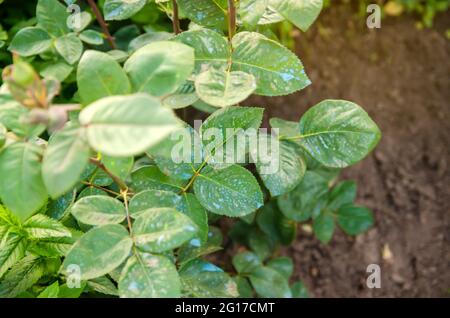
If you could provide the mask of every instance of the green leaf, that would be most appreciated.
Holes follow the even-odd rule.
[[[83,45],[81,41],[75,33],[69,33],[65,35],[56,39],[55,43],[55,47],[57,51],[69,64],[73,64],[77,62],[80,58],[83,51]]]
[[[323,212],[315,219],[313,223],[313,227],[314,233],[316,236],[322,243],[327,244],[331,239],[334,233],[335,226],[334,219],[332,215],[326,212]]]
[[[307,298],[309,297],[308,292],[305,285],[301,282],[295,282],[291,287],[293,298]]]
[[[306,171],[305,175],[301,183],[292,191],[277,198],[278,205],[283,214],[288,218],[295,221],[302,222],[306,221],[313,215],[319,212],[322,207],[326,202],[325,200],[328,192],[328,181],[322,176],[316,172],[312,171]]]
[[[290,280],[289,279],[293,273],[294,269],[294,265],[292,259],[288,257],[279,257],[271,260],[267,263],[267,267],[271,268],[275,270],[281,274],[286,280]]]
[[[22,221],[26,220],[30,216],[39,210],[47,202],[47,195],[41,175],[41,168],[42,148],[30,143],[14,143],[3,150],[0,154],[0,188],[0,197],[5,206]]]
[[[52,44],[51,36],[44,30],[38,27],[27,27],[20,30],[14,37],[8,49],[13,52],[25,57],[35,55],[42,53],[50,48]]]
[[[130,52],[134,52],[144,46],[151,43],[160,41],[164,41],[169,40],[172,36],[173,38],[173,34],[168,32],[163,31],[159,32],[147,31],[147,33],[142,34],[131,40],[128,47],[128,51]]]
[[[166,191],[179,192],[181,189],[181,185],[179,181],[171,178],[164,174],[159,170],[157,166],[143,166],[132,172],[130,186],[134,191],[138,193],[142,191],[149,190],[162,190]]]
[[[83,292],[86,286],[86,282],[81,282],[79,288],[69,288],[67,284],[62,284],[64,285],[59,286],[59,289],[58,298],[79,298],[80,296]]]
[[[288,245],[295,239],[297,233],[296,228],[297,228],[296,223],[286,218],[281,212],[276,205],[275,201],[271,201],[258,211],[256,218],[257,223],[262,232],[263,232],[274,241],[279,241],[281,244]]]
[[[104,2],[103,11],[105,20],[123,20],[127,19],[131,17],[140,11],[146,4],[146,0],[107,0]]]
[[[256,179],[249,171],[244,168],[237,165],[233,165],[227,168],[218,170],[208,169],[204,170],[198,176],[194,183],[194,191],[200,203],[208,210],[216,214],[234,217],[243,216],[251,213],[263,205],[263,195]]]
[[[1,123],[0,124],[0,151],[4,145],[5,145],[7,136],[6,137],[7,131],[7,130],[5,126]]]
[[[101,195],[95,195],[93,196],[84,197],[76,202],[72,207],[71,210],[72,215],[79,221],[85,224],[92,225],[100,225],[121,223],[126,217],[126,213],[124,205],[119,200],[109,197]]]
[[[61,82],[65,81],[71,74],[74,69],[74,67],[68,64],[64,61],[60,61],[56,62],[52,61],[43,64],[41,70],[40,68],[39,74],[46,79],[48,79],[52,78],[57,80]]]
[[[206,255],[213,253],[222,249],[223,237],[221,231],[217,228],[211,226],[207,236],[207,242],[202,241],[198,238],[193,238],[187,243],[182,246],[178,249],[178,263],[182,266],[192,260],[200,257]]]
[[[305,33],[317,18],[319,14],[322,9],[323,4],[323,0],[269,0],[270,6],[274,8],[278,12],[288,20],[299,28]]]
[[[24,229],[29,236],[34,239],[51,238],[70,237],[72,233],[59,222],[45,215],[41,214],[36,214],[27,220],[23,225]]]
[[[253,298],[254,296],[254,294],[253,289],[248,280],[249,279],[239,276],[235,276],[234,279],[237,285],[239,296],[241,298]]]
[[[134,162],[134,158],[132,157],[120,157],[102,156],[101,161],[110,172],[119,177],[122,179],[126,179],[130,173],[133,167]]]
[[[216,32],[208,29],[201,29],[199,30],[183,32],[172,39],[175,41],[180,42],[190,46],[195,49],[195,70],[197,74],[211,67],[222,68],[226,67],[229,59],[230,51],[227,41],[223,36]],[[193,2],[188,0],[187,0],[187,2]]]
[[[194,1],[188,0],[178,0],[179,7],[186,16],[192,21],[202,26],[209,27],[216,27],[224,29],[226,26],[226,16],[228,8],[227,4],[227,0],[198,0]]]
[[[327,167],[343,168],[356,163],[364,158],[379,142],[381,135],[380,130],[365,111],[357,105],[351,102],[339,100],[325,100],[307,111],[300,120],[300,125],[299,129],[300,133],[299,139],[301,139],[303,147],[317,160]]]
[[[234,267],[238,273],[248,274],[259,267],[263,265],[257,255],[252,252],[243,252],[238,254],[237,254],[233,257],[232,262],[232,263]]]
[[[25,291],[36,283],[45,273],[46,265],[44,260],[33,255],[28,255],[15,265],[3,278],[0,284],[0,298],[14,298],[20,293]]]
[[[220,164],[224,162],[239,163],[245,162],[245,155],[248,151],[249,145],[248,139],[253,138],[252,133],[256,136],[256,131],[261,125],[264,109],[253,107],[226,107],[215,112],[204,122],[200,128],[200,132],[205,149],[205,158],[210,164],[216,161]],[[230,144],[233,151],[228,151]]]
[[[183,203],[181,202],[182,198],[178,195],[176,193],[162,190],[148,190],[137,193],[133,196],[129,203],[129,209],[130,215],[134,218],[138,217],[144,212],[149,209],[158,208],[172,208],[181,211]]]
[[[88,163],[90,152],[89,146],[85,140],[84,131],[76,124],[65,125],[65,127],[50,138],[48,146],[43,158],[42,175],[45,186],[48,192],[52,198],[56,198],[64,194],[75,186],[80,179],[82,174]]]
[[[150,147],[163,139],[180,126],[180,122],[173,112],[166,108],[162,107],[159,100],[145,94],[136,94],[127,96],[117,96],[104,98],[86,107],[80,114],[80,123],[85,126],[87,138],[92,148],[107,155],[120,157],[137,155],[142,153]]]
[[[327,205],[327,209],[334,212],[344,205],[353,203],[356,198],[356,183],[353,181],[343,181],[333,188],[330,194]]]
[[[136,219],[133,225],[133,234],[135,243],[142,251],[159,253],[173,249],[181,245],[192,238],[197,231],[197,227],[188,217],[172,208],[154,208],[141,213]]]
[[[57,280],[56,282],[55,282],[44,289],[37,297],[38,298],[58,298],[59,290],[59,284]]]
[[[200,240],[202,242],[206,242],[208,234],[208,221],[207,212],[200,203],[193,193],[183,193],[180,211],[189,217],[197,226],[198,230],[196,235]]]
[[[305,73],[303,65],[296,55],[280,44],[258,33],[252,32],[240,32],[233,38],[232,43],[234,49],[232,56],[232,71],[242,71],[251,74],[256,78],[257,86],[256,94],[267,96],[272,96],[287,95],[304,88],[312,83]]]
[[[247,242],[246,242],[249,247],[258,257],[262,261],[263,261],[273,254],[274,250],[274,241],[268,236],[256,227],[254,227],[245,233]]]
[[[210,263],[198,259],[190,262],[181,268],[179,272],[182,284],[183,291],[188,297],[209,298],[219,298],[238,297],[237,285],[225,272],[216,266]]]
[[[77,76],[78,91],[84,106],[104,97],[115,95],[126,94],[131,93],[131,85],[125,72],[121,67],[111,56],[106,53],[96,51],[88,50],[83,55],[78,65]]]
[[[21,259],[24,257],[26,250],[28,244],[26,239],[22,236],[18,234],[11,232],[7,232],[3,238],[0,238],[0,279],[6,271]]]
[[[203,101],[214,106],[224,107],[238,104],[250,96],[256,88],[255,78],[251,75],[244,72],[238,71],[233,72],[211,68],[208,70],[200,74],[196,77],[195,85],[197,94]]]
[[[177,88],[183,84],[192,72],[194,68],[194,51],[190,46],[175,42],[160,41],[148,44],[136,51],[126,62],[124,67],[130,78],[134,92],[146,92],[154,96],[163,96],[175,92]]]
[[[337,221],[339,225],[344,231],[347,235],[357,235],[366,231],[373,226],[374,222],[374,217],[372,211],[369,209],[364,207],[351,205],[345,205],[340,208],[337,212]]]
[[[238,14],[243,24],[251,27],[256,26],[258,22],[264,14],[270,0],[241,0],[239,4]]]
[[[153,255],[146,253],[138,253],[129,258],[122,272],[119,282],[119,295],[123,298],[176,298],[181,296],[181,283],[175,265],[166,257],[157,255]]]
[[[29,114],[30,110],[25,107],[18,102],[14,100],[10,97],[4,97],[4,95],[0,95],[0,100],[1,104],[0,109],[0,122],[9,130],[13,132],[19,136],[25,137],[29,137],[38,135],[42,133],[45,128],[42,124],[38,125],[33,125],[28,123],[24,120]]]
[[[276,137],[270,134],[258,134],[258,147],[252,148],[251,152],[253,160],[264,184],[269,190],[273,197],[287,193],[293,190],[302,180],[306,170],[306,164],[297,151],[295,144],[288,142],[279,141]]]
[[[67,11],[65,6],[58,1],[52,0],[39,0],[37,4],[36,11],[36,16],[39,28],[41,27],[53,36],[58,37],[62,36],[66,34],[70,31],[67,25],[67,21],[69,17],[69,13]]]
[[[292,296],[291,290],[290,290],[287,279],[277,271],[269,267],[265,267],[261,266],[254,270],[252,272],[249,276],[251,283],[258,294],[260,296],[264,298],[291,298]]]
[[[87,282],[87,286],[95,291],[103,294],[108,295],[118,296],[119,294],[117,287],[105,276],[100,276],[102,277],[95,278],[88,281]],[[118,269],[121,267],[117,268]]]
[[[79,39],[84,42],[88,44],[95,45],[101,45],[104,43],[103,34],[94,30],[85,30],[79,34]]]
[[[71,234],[71,237],[44,238],[37,240],[35,240],[29,245],[28,250],[37,255],[48,257],[59,257],[67,255],[68,252],[74,243],[84,234],[80,231],[70,230]]]
[[[129,255],[132,245],[132,241],[129,234],[123,226],[115,224],[113,225],[106,225],[95,228],[91,230],[81,237],[74,245],[66,257],[62,266],[63,271],[67,274],[71,270],[70,265],[77,265],[80,269],[80,279],[86,280],[102,276],[108,273],[120,265]]]

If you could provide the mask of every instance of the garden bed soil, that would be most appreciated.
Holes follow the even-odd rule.
[[[374,152],[362,162],[343,173],[343,178],[354,179],[358,182],[358,202],[373,209],[377,223],[370,231],[356,238],[348,237],[338,230],[329,246],[319,243],[312,235],[300,230],[295,244],[282,252],[295,258],[295,278],[303,280],[314,297],[445,297],[450,295],[450,176],[449,172],[450,118],[450,40],[445,37],[445,30],[450,28],[450,12],[438,16],[434,29],[417,30],[414,18],[405,16],[383,20],[381,29],[368,30],[361,19],[355,16],[348,6],[336,6],[323,13],[315,27],[306,34],[299,34],[296,51],[301,58],[313,84],[297,94],[276,98],[252,97],[251,104],[266,107],[266,118],[277,117],[296,121],[307,109],[324,99],[344,99],[353,101],[364,107],[382,130],[383,138]],[[381,289],[367,289],[366,284],[366,267],[373,262],[381,266]]]

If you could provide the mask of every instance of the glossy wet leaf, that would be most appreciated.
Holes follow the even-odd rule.
[[[107,196],[99,195],[92,196],[84,197],[78,200],[71,208],[72,215],[79,221],[85,224],[92,225],[100,225],[120,223],[125,220],[126,212],[123,203],[116,199]]]
[[[180,212],[182,212],[190,218],[197,226],[198,230],[196,236],[202,242],[206,242],[207,240],[209,226],[208,225],[208,219],[207,212],[200,203],[193,193],[183,193],[181,203]]]
[[[84,42],[93,45],[101,45],[104,43],[103,34],[94,30],[85,30],[79,34],[79,38]]]
[[[214,213],[231,217],[244,216],[254,211],[263,205],[263,195],[256,179],[248,170],[237,165],[233,165],[227,168],[215,170],[209,168],[209,171],[203,172],[198,176],[194,183],[194,191],[200,203],[208,210]]]
[[[139,192],[147,190],[162,190],[166,191],[179,192],[181,188],[181,184],[179,180],[176,180],[162,173],[158,167],[153,165],[141,167],[132,172],[131,177],[130,186],[134,191]]]
[[[133,196],[129,203],[129,207],[130,215],[134,218],[138,217],[142,213],[149,209],[158,208],[170,208],[175,209],[180,211],[182,206],[182,197],[177,194],[173,192],[161,190],[154,190],[147,190],[140,192]]]
[[[201,260],[193,260],[181,268],[179,272],[182,284],[182,288],[185,295],[189,297],[210,298],[220,298],[237,297],[238,295],[237,286],[230,276],[223,271],[223,270],[212,264]]]
[[[133,225],[133,234],[136,245],[142,250],[148,252],[160,253],[178,247],[193,237],[197,231],[196,225],[185,215],[172,208],[153,208],[141,213],[136,219]]]
[[[191,20],[200,25],[207,27],[212,27],[225,28],[226,26],[227,0],[198,0],[194,1],[188,0],[177,0],[178,4],[183,13]]]
[[[180,279],[175,266],[169,259],[163,256],[137,252],[136,254],[129,258],[122,272],[119,282],[119,295],[123,298],[175,298],[180,297],[181,291],[181,286]]]
[[[125,63],[124,68],[130,78],[134,92],[146,92],[154,96],[160,96],[175,92],[177,88],[183,84],[192,72],[194,68],[194,50],[190,47],[181,43],[173,42],[162,41],[149,44],[137,50]]]
[[[327,167],[343,168],[356,163],[364,158],[378,143],[381,137],[380,130],[366,112],[359,106],[351,102],[340,100],[325,100],[308,110],[303,116],[300,121],[299,133],[302,144],[309,153],[317,160]]]
[[[132,245],[132,241],[127,231],[123,226],[114,224],[115,225],[106,225],[95,228],[91,230],[81,237],[72,248],[66,257],[62,266],[62,269],[66,275],[70,274],[71,269],[70,265],[75,265],[79,266],[82,280],[90,279],[102,276],[108,273],[120,265],[129,255]]]
[[[90,152],[89,146],[84,136],[84,130],[75,124],[65,125],[63,129],[55,133],[50,139],[47,149],[44,154],[42,169],[42,175],[45,186],[48,192],[52,198],[56,198],[71,190],[80,179],[82,174],[88,163]]]
[[[223,107],[235,105],[247,99],[256,88],[255,78],[251,75],[244,72],[238,71],[231,72],[223,70],[219,70],[211,67],[210,69],[200,74],[196,78],[195,84],[197,95],[205,102],[214,106]]]
[[[131,17],[140,11],[145,5],[147,1],[145,0],[105,0],[103,7],[103,13],[106,20],[123,20],[127,19]]]
[[[115,96],[102,99],[86,107],[80,114],[80,123],[86,127],[86,135],[91,147],[100,152],[112,156],[130,156],[140,154],[154,144],[160,141],[178,128],[180,124],[178,119],[172,111],[161,106],[160,101],[146,94],[136,94],[127,96]]]
[[[111,56],[106,53],[91,50],[87,50],[83,55],[78,65],[77,76],[78,91],[84,106],[105,97],[114,95],[127,94],[131,92],[131,85],[125,72],[121,67]]]
[[[264,14],[267,7],[269,3],[269,0],[241,0],[239,4],[238,13],[239,16],[244,25],[255,26]]]
[[[337,212],[337,221],[339,225],[344,231],[347,235],[357,235],[366,231],[373,226],[374,222],[374,217],[372,211],[369,209],[364,207],[351,205],[343,205]]]
[[[36,212],[47,202],[47,193],[42,179],[41,172],[42,148],[30,143],[21,143],[17,142],[9,146],[0,153],[0,197],[3,203],[16,216],[23,221]]]
[[[302,89],[311,84],[311,82],[305,73],[303,65],[296,55],[278,43],[256,32],[240,32],[233,38],[232,43],[234,49],[232,56],[232,71],[242,71],[251,74],[255,77],[257,84],[256,94],[267,96],[273,96],[286,95]]]
[[[44,29],[37,27],[27,27],[20,30],[14,37],[8,49],[13,52],[25,57],[39,54],[47,50],[51,47],[52,41],[50,36]]]

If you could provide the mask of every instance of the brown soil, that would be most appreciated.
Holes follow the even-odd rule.
[[[357,202],[373,209],[376,217],[376,227],[353,240],[338,230],[329,246],[325,246],[304,231],[300,231],[297,242],[283,252],[295,258],[296,270],[295,277],[304,281],[314,297],[441,297],[450,295],[450,239],[449,188],[450,182],[449,165],[450,125],[450,41],[444,37],[444,31],[450,27],[450,17],[448,13],[437,18],[435,30],[416,30],[414,18],[408,17],[383,20],[382,29],[368,30],[360,19],[356,18],[347,6],[336,6],[322,14],[316,27],[304,35],[300,35],[297,50],[314,85],[296,94],[278,98],[252,98],[252,104],[266,107],[266,116],[297,120],[310,107],[324,99],[345,99],[353,101],[364,107],[379,125],[383,133],[383,138],[375,152],[359,164],[345,171],[343,177],[357,180],[359,186]],[[368,289],[365,283],[367,275],[366,266],[372,263],[381,265],[382,289]]]

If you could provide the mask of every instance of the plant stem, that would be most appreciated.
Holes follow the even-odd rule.
[[[173,30],[175,34],[178,34],[182,32],[181,28],[180,27],[179,14],[177,0],[172,0],[173,12],[172,20],[173,26]]]
[[[113,37],[112,37],[110,33],[107,25],[94,0],[87,0],[87,1],[93,12],[95,16],[107,39],[107,40],[112,48],[112,49],[116,49],[117,47]]]
[[[90,162],[96,165],[97,167],[101,169],[111,177],[116,184],[120,187],[121,191],[127,191],[128,193],[128,187],[124,181],[119,177],[110,172],[102,162],[95,158],[90,158]]]
[[[133,236],[132,229],[132,225],[130,216],[129,212],[128,203],[128,189],[126,189],[122,191],[121,192],[123,198],[124,204],[125,206],[127,223],[130,234],[130,236]]]
[[[236,9],[234,0],[228,0],[228,36],[230,43],[236,32]]]
[[[121,194],[109,189],[99,186],[89,182],[83,181],[81,183],[90,187],[93,187],[103,191],[107,192],[116,196],[120,196]]]

